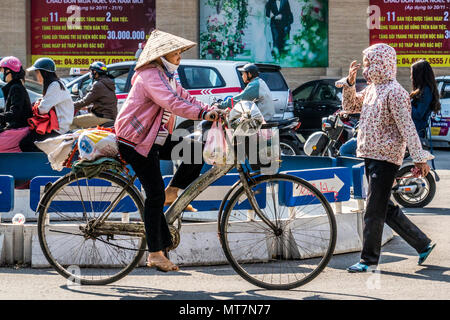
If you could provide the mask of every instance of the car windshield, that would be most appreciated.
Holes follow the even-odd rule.
[[[450,82],[445,82],[442,87],[441,95],[441,99],[450,99]]]

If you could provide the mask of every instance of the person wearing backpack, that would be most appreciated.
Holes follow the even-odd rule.
[[[37,118],[42,118],[43,115],[48,115],[51,122],[47,127],[45,132],[43,133],[38,130],[31,130],[29,134],[21,140],[19,147],[24,152],[38,152],[42,151],[33,143],[37,141],[42,141],[48,138],[54,137],[58,135],[67,133],[73,120],[74,110],[73,102],[70,94],[63,83],[56,74],[56,65],[52,59],[43,57],[37,60],[32,67],[27,69],[28,72],[34,71],[38,80],[43,86],[43,98],[35,104],[35,110]]]

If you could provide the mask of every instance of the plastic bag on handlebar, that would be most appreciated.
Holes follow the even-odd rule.
[[[227,161],[232,155],[226,140],[225,134],[222,124],[216,121],[215,123],[214,121],[211,128],[208,132],[206,141],[205,146],[203,152],[203,156],[204,160],[207,164],[219,166],[227,164]]]
[[[229,112],[228,121],[231,128],[234,129],[234,136],[250,136],[255,134],[259,131],[261,127],[264,122],[264,117],[255,103],[250,101],[241,101],[235,105],[233,109]]]

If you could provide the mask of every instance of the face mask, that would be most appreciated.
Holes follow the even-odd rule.
[[[364,68],[363,73],[362,71],[363,77],[367,80],[365,81],[370,82],[369,69],[370,68]]]
[[[11,72],[6,71],[4,72],[3,72],[2,76],[2,80],[5,82],[7,82],[6,77],[7,79],[7,77]]]
[[[169,73],[173,73],[178,69],[179,65],[177,65],[173,64],[168,61],[163,57],[161,57],[161,59],[166,69]]]

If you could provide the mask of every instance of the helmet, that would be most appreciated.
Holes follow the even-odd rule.
[[[9,57],[4,57],[4,58],[0,60],[0,67],[3,68],[7,68],[14,72],[18,72],[21,70],[22,64],[18,58],[11,56],[7,56]]]
[[[253,78],[254,77],[257,77],[259,74],[259,68],[254,64],[249,63],[238,69],[239,72],[247,72],[251,74]]]
[[[329,139],[327,135],[323,132],[319,131],[321,132],[316,132],[311,135],[310,136],[307,140],[304,145],[304,151],[306,155],[311,156],[317,156],[321,155],[327,146]]]
[[[45,58],[44,56],[44,58],[40,58],[37,60],[35,62],[33,66],[27,69],[27,71],[42,70],[49,72],[56,72],[56,66],[53,60],[49,58]]]
[[[106,65],[103,62],[97,61],[95,62],[94,62],[90,65],[89,70],[92,70],[97,72],[101,74],[106,74],[108,70]]]

